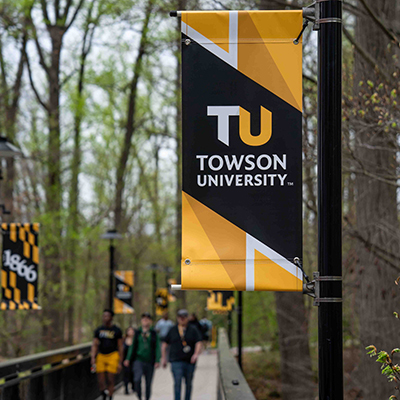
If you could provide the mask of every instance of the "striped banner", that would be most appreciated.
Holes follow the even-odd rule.
[[[212,311],[218,313],[225,313],[233,310],[234,305],[235,301],[234,292],[232,291],[209,291],[207,301],[207,310]]]
[[[2,223],[3,243],[3,251],[1,277],[2,293],[2,299],[0,305],[0,310],[35,309],[41,309],[37,302],[38,292],[38,281],[39,247],[38,243],[39,227],[38,223],[28,224],[14,223]]]
[[[132,305],[133,297],[134,275],[134,271],[114,271],[115,283],[114,306],[114,314],[134,314],[134,309]]]

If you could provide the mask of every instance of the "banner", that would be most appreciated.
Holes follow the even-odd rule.
[[[116,282],[115,283],[114,310],[115,314],[134,314],[134,309],[132,305],[133,297],[134,275],[134,271],[115,271],[114,274]]]
[[[2,223],[3,245],[1,278],[2,290],[2,299],[0,305],[1,310],[32,309],[42,309],[38,304],[38,276],[39,254],[38,236],[39,234],[39,224]]]
[[[183,109],[182,158],[183,180],[182,207],[182,254],[181,275],[182,289],[302,291],[302,271],[293,263],[294,257],[302,258],[302,44],[292,43],[302,29],[303,14],[299,11],[233,11],[181,12],[182,40],[182,103]]]
[[[207,299],[207,311],[226,312],[233,310],[233,306],[235,302],[234,291],[209,291]]]
[[[168,288],[160,288],[156,290],[155,298],[156,304],[156,315],[161,317],[163,313],[168,310],[169,291]]]

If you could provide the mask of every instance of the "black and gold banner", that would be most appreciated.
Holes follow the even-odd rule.
[[[300,11],[186,11],[181,13],[182,41],[182,147],[183,190],[182,195],[182,252],[181,275],[182,289],[286,291],[302,291],[302,271],[293,262],[296,257],[302,260],[302,43],[292,43],[302,29],[303,15]]]
[[[156,308],[156,315],[161,317],[163,313],[168,310],[169,296],[169,292],[168,288],[161,288],[157,289],[155,294]]]
[[[133,271],[114,271],[115,283],[114,309],[115,314],[134,314],[133,301],[134,274]]]
[[[228,312],[233,310],[234,305],[235,301],[234,292],[232,291],[209,291],[207,299],[207,310],[217,312]]]
[[[38,241],[39,229],[39,223],[28,224],[12,223],[2,223],[3,245],[1,278],[2,290],[2,299],[0,305],[1,310],[34,309],[40,309],[38,302],[38,281],[39,247]]]

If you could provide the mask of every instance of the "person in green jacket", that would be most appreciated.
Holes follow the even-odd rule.
[[[146,384],[146,400],[150,400],[152,380],[153,379],[154,369],[159,367],[161,355],[159,336],[152,327],[153,321],[152,317],[148,312],[141,315],[141,326],[135,333],[133,344],[130,347],[124,364],[133,366],[134,378],[134,385],[136,393],[139,399],[142,400],[141,382],[144,375]]]

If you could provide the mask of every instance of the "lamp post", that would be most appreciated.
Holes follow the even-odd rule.
[[[113,230],[109,230],[101,236],[102,239],[106,239],[110,240],[109,249],[109,269],[110,267],[109,276],[109,285],[108,308],[113,310],[113,297],[114,289],[113,291],[114,273],[115,266],[114,261],[114,252],[115,254],[114,240],[122,239],[122,235],[117,232],[114,228]]]
[[[9,158],[22,157],[24,156],[21,150],[8,141],[6,137],[0,136],[0,158]],[[0,204],[0,209],[2,210],[3,214],[10,214],[10,211],[6,209],[6,205],[4,204]],[[0,183],[3,179],[2,170],[1,160],[0,163]]]
[[[169,282],[168,283],[170,275],[173,271],[173,270],[170,266],[166,266],[164,267],[163,268],[163,269],[165,273],[166,284],[166,288],[168,288]]]
[[[168,287],[169,283],[169,279],[170,275],[173,271],[173,270],[170,266],[166,266],[162,269],[164,269],[166,282],[166,286],[165,286],[168,292],[167,299],[167,312],[169,309],[169,289]]]
[[[157,270],[159,270],[161,266],[155,263],[153,263],[146,267],[152,271],[152,314],[153,318],[155,318],[156,308],[156,297],[157,279]]]

